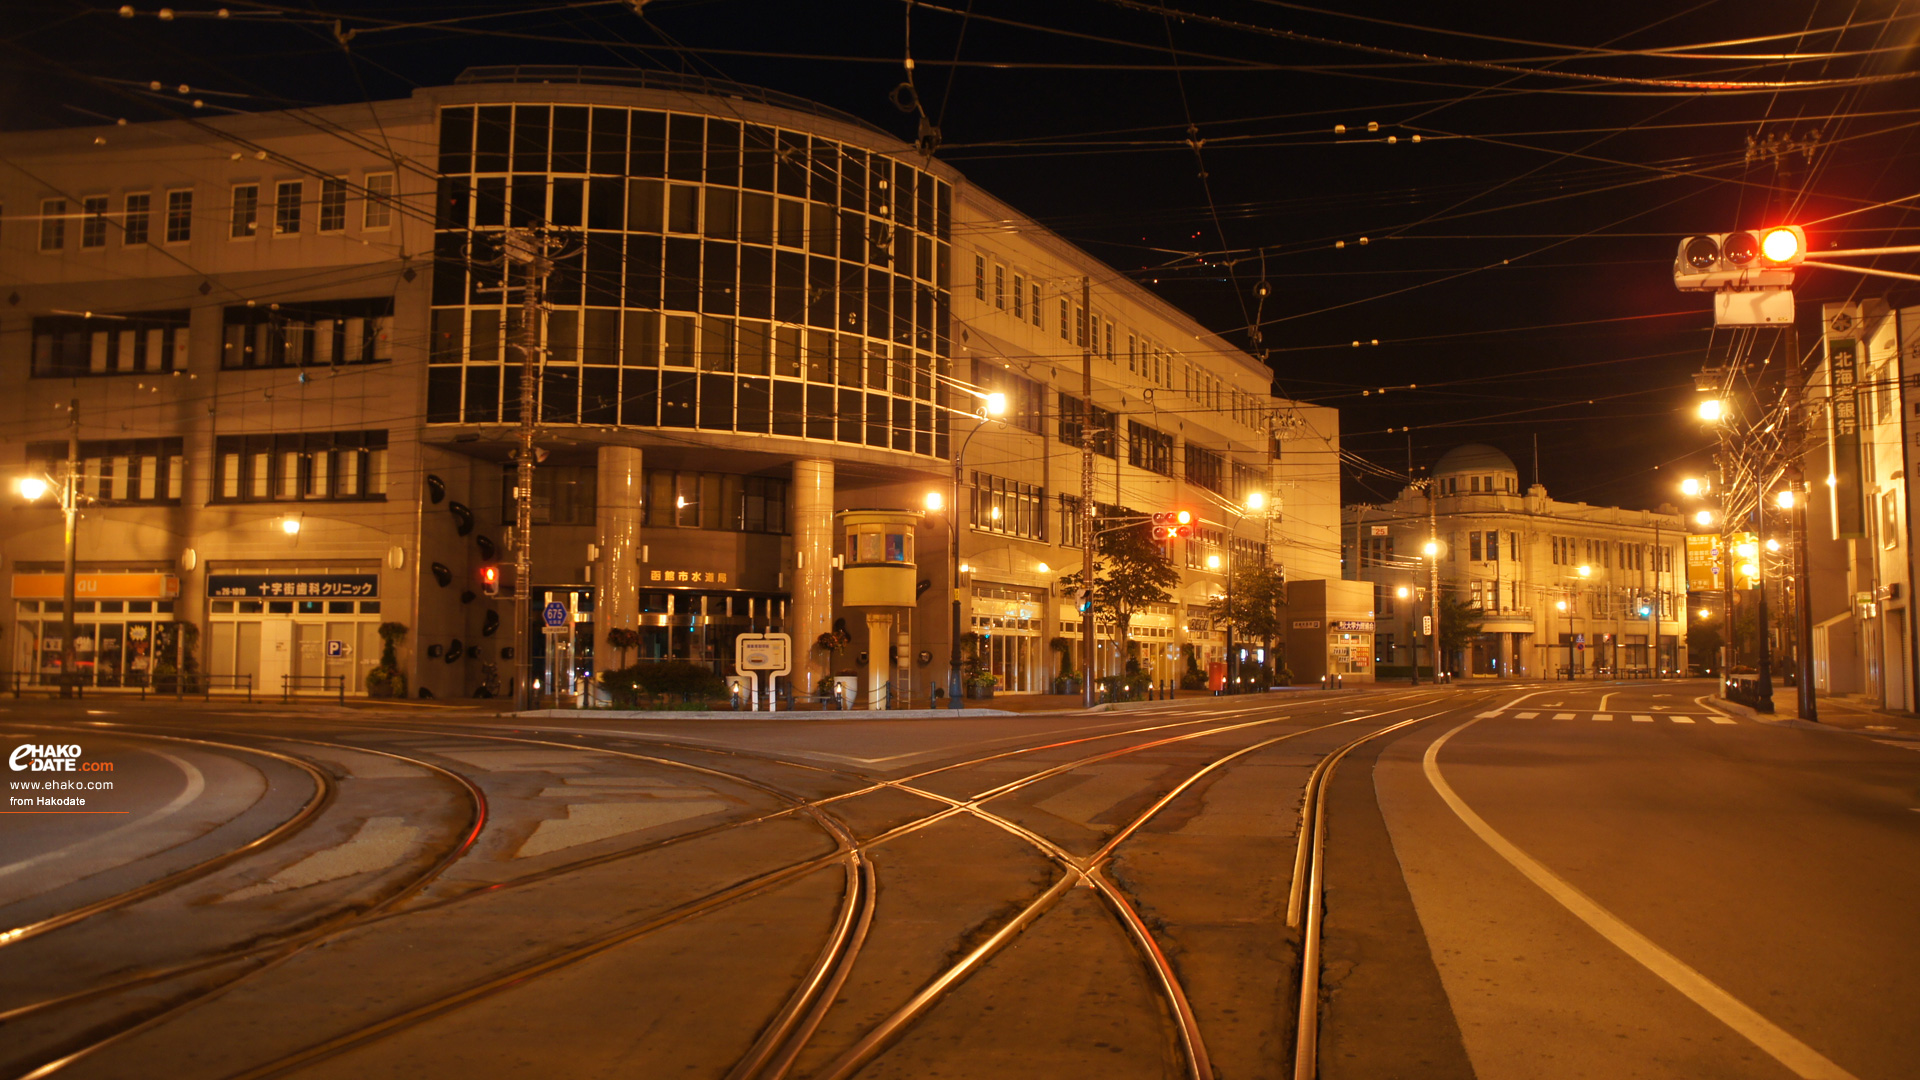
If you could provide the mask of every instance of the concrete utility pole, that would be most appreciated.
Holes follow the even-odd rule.
[[[1664,551],[1661,545],[1659,522],[1654,521],[1654,542],[1652,554],[1654,558],[1653,599],[1650,612],[1651,668],[1656,681],[1661,675],[1660,624],[1664,596],[1660,576]]]
[[[1812,616],[1809,602],[1806,511],[1808,499],[1803,478],[1798,469],[1788,472],[1788,491],[1793,495],[1789,509],[1792,533],[1796,612],[1796,698],[1798,718],[1817,722],[1811,645],[1812,635]]]
[[[515,546],[516,570],[514,609],[515,708],[522,711],[531,707],[530,609],[532,588],[531,536],[537,425],[536,384],[542,366],[545,283],[553,265],[548,257],[546,236],[539,231],[523,229],[506,233],[505,248],[508,262],[522,264],[525,278],[521,322],[516,346],[521,356],[517,461]]]
[[[1085,657],[1083,668],[1083,706],[1090,708],[1097,703],[1096,674],[1097,652],[1095,598],[1095,558],[1097,547],[1094,510],[1094,437],[1092,390],[1092,352],[1086,322],[1090,315],[1090,279],[1083,276],[1080,330],[1083,344],[1082,417],[1081,431],[1082,451],[1081,489],[1082,497],[1080,511],[1083,553],[1083,578],[1085,597],[1085,609],[1082,614],[1083,642]]]
[[[77,518],[79,470],[78,442],[79,420],[79,399],[70,399],[67,459],[62,485],[61,497],[64,520],[61,698],[71,698],[77,694],[77,652],[74,624],[74,614],[76,602],[77,540]]]
[[[1428,543],[1430,572],[1429,607],[1432,622],[1430,642],[1431,654],[1434,660],[1434,682],[1439,683],[1445,681],[1442,674],[1443,665],[1440,653],[1441,613],[1438,568],[1440,544],[1437,532],[1437,519],[1436,496],[1433,480],[1430,476],[1426,483],[1429,508],[1430,539]]]

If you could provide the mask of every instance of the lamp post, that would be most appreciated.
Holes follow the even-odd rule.
[[[1574,658],[1575,646],[1573,630],[1573,613],[1572,608],[1567,599],[1556,600],[1556,608],[1566,614],[1569,628],[1567,639],[1568,660],[1567,671],[1569,681],[1574,678]]]
[[[1569,679],[1573,679],[1573,641],[1573,615],[1574,605],[1569,605],[1569,636],[1570,640],[1569,663]],[[1583,564],[1575,568],[1579,579],[1586,579],[1590,577],[1592,572],[1591,566]],[[1595,677],[1598,678],[1598,666],[1596,663],[1595,672]]]
[[[1793,579],[1795,583],[1796,627],[1796,700],[1799,719],[1817,721],[1811,645],[1812,621],[1807,587],[1808,581],[1806,518],[1806,500],[1796,495],[1804,486],[1803,478],[1791,474],[1788,487],[1778,494],[1778,505],[1790,512],[1791,520]]]
[[[72,698],[76,692],[75,673],[77,654],[74,624],[74,612],[76,601],[77,506],[79,494],[78,435],[79,401],[73,398],[69,405],[68,452],[63,471],[57,482],[58,497],[64,520],[62,646],[60,677],[61,698]],[[17,492],[30,502],[35,502],[57,487],[55,481],[48,477],[28,476],[20,479],[16,485]]]
[[[962,594],[961,590],[957,515],[959,506],[964,454],[973,437],[983,429],[989,419],[1005,414],[1006,398],[1002,392],[979,394],[980,411],[974,414],[977,422],[964,440],[956,444],[953,462],[951,496],[945,505],[948,528],[948,564],[951,592],[950,639],[950,665],[948,685],[949,709],[961,709],[964,695],[961,676]],[[938,493],[928,495],[927,505],[930,510],[938,510]]]
[[[1409,656],[1411,675],[1411,685],[1419,686],[1417,662],[1417,645],[1418,633],[1410,634]],[[1396,597],[1401,600],[1406,600],[1410,598],[1412,591],[1409,586],[1401,586],[1396,589]]]
[[[1233,545],[1237,537],[1237,531],[1247,512],[1263,510],[1267,499],[1263,492],[1255,491],[1248,494],[1244,503],[1229,504],[1235,516],[1228,534],[1226,556],[1210,555],[1207,561],[1208,569],[1217,572],[1224,571],[1226,579],[1225,593],[1227,622],[1226,634],[1227,694],[1237,693],[1239,682],[1239,656],[1234,642],[1233,559]]]
[[[1436,536],[1431,536],[1422,549],[1429,567],[1428,612],[1430,622],[1429,631],[1429,651],[1434,666],[1433,679],[1436,684],[1444,681],[1443,670],[1439,644],[1441,615],[1439,607],[1438,574],[1437,558],[1440,547]],[[1417,655],[1415,665],[1417,677]],[[1432,506],[1430,494],[1430,515]]]

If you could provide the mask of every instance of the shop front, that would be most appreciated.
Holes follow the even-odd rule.
[[[156,672],[163,677],[178,669],[183,636],[172,619],[180,584],[177,576],[162,572],[84,572],[75,575],[75,673],[78,685],[96,688],[130,688],[151,686]],[[64,575],[58,572],[14,573],[11,584],[15,610],[16,673],[43,685],[59,685],[63,658]]]
[[[982,668],[994,677],[996,693],[1029,694],[1049,690],[1049,657],[1041,636],[1047,591],[1039,588],[977,581],[972,590],[971,622],[973,631],[979,635],[978,649]]]
[[[1316,683],[1328,677],[1336,677],[1344,683],[1374,682],[1375,632],[1371,581],[1303,580],[1290,583],[1287,659],[1296,683]]]
[[[208,613],[204,665],[216,688],[250,684],[255,693],[338,693],[343,684],[346,693],[365,695],[365,674],[378,664],[381,650],[378,627],[382,620],[378,569],[372,566],[350,568],[320,567],[221,569],[210,571],[207,578]]]

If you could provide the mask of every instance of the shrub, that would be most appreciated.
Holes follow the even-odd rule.
[[[405,639],[409,628],[404,624],[396,622],[383,622],[377,629],[382,642],[382,649],[379,664],[368,672],[364,680],[369,697],[392,698],[405,698],[408,692],[408,679],[404,672],[399,670],[396,653],[398,645]]]
[[[726,696],[725,680],[705,666],[678,660],[653,663],[643,663],[602,672],[600,680],[616,707],[628,709],[663,700],[678,704],[701,702]]]

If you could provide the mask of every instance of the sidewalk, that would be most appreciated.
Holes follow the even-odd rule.
[[[1817,695],[1814,704],[1817,721],[1821,726],[1847,730],[1920,736],[1920,716],[1887,710],[1862,695]],[[1798,719],[1797,688],[1789,686],[1776,688],[1773,697],[1776,720]]]

